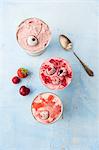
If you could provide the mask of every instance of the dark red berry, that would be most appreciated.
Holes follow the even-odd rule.
[[[20,82],[20,78],[16,76],[12,78],[12,82],[15,84],[18,84]]]
[[[21,86],[19,90],[19,92],[22,96],[26,96],[27,95],[30,93],[30,89],[25,86]]]

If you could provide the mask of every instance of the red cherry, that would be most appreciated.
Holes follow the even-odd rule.
[[[20,95],[25,96],[29,94],[30,93],[30,89],[25,86],[21,86],[19,90]]]
[[[20,78],[16,76],[12,78],[12,82],[15,84],[18,84],[20,82]]]

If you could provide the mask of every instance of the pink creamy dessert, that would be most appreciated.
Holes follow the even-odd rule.
[[[49,124],[54,122],[59,119],[62,114],[63,110],[63,106],[61,101],[59,97],[52,93],[42,93],[40,94],[36,97],[32,103],[32,113],[35,119],[40,122],[45,124]]]
[[[40,77],[43,84],[49,88],[54,90],[57,89],[63,89],[69,85],[71,81],[72,77],[72,69],[69,63],[65,60],[61,58],[49,58],[51,59],[47,59],[41,66],[40,71]]]
[[[49,28],[47,24],[41,20],[37,18],[30,18],[25,20],[18,26],[18,27],[16,35],[17,39],[18,42],[21,47],[24,48],[27,53],[31,55],[37,55],[41,54],[48,45],[51,38],[51,33]]]

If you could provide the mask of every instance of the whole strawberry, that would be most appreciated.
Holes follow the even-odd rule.
[[[17,71],[17,73],[18,77],[22,78],[26,78],[28,75],[28,70],[24,68],[19,68]]]

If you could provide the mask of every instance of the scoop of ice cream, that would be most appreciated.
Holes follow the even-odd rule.
[[[21,23],[18,27],[16,35],[17,36],[17,40],[20,46],[26,50],[26,52],[27,52],[32,55],[33,54],[42,52],[47,46],[48,45],[51,38],[51,33],[49,28],[47,24],[41,20],[36,18],[29,18],[31,19],[27,19]]]
[[[70,83],[72,79],[72,69],[69,63],[65,60],[61,58],[51,58],[49,59],[48,59],[45,61],[44,62],[41,66],[40,71],[40,78],[43,84],[49,88],[54,90],[55,89],[62,89],[68,86]]]
[[[61,101],[59,98],[59,97],[52,93],[42,93],[40,94],[36,97],[32,103],[32,113],[36,120],[37,120],[42,123],[47,124],[51,123],[55,121],[61,116],[63,109]]]
[[[56,71],[55,67],[52,65],[50,65],[47,69],[47,74],[49,75],[53,75]]]
[[[39,113],[40,114],[40,118],[43,120],[45,120],[49,118],[49,112],[46,110],[44,110]]]

